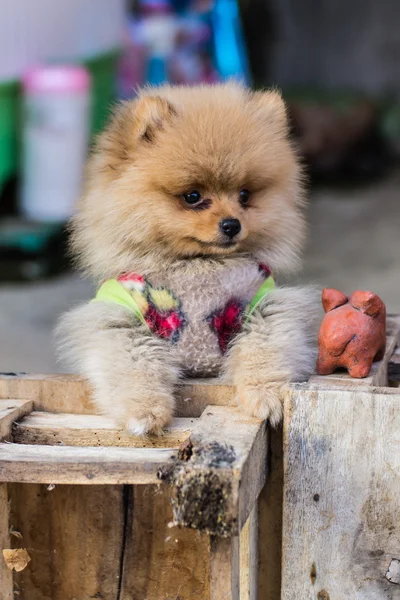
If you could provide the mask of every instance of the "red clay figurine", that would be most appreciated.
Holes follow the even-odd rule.
[[[386,342],[386,310],[385,305],[377,295],[368,291],[354,291],[349,298],[338,290],[325,288],[322,293],[322,303],[326,314],[321,325],[318,342],[319,346],[319,353],[317,363],[317,372],[322,375],[329,375],[339,368],[346,368],[352,378],[363,378],[369,375],[373,361],[383,359]]]

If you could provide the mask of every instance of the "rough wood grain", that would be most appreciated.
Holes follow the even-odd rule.
[[[33,412],[13,426],[13,441],[18,443],[27,444],[81,446],[104,446],[147,448],[176,448],[187,439],[196,419],[184,418],[175,418],[161,436],[133,436],[124,431],[116,429],[113,421],[105,417],[96,415],[80,415],[61,413]]]
[[[269,429],[268,473],[266,483],[259,497],[258,504],[258,600],[281,600],[281,572],[282,550],[282,514],[283,492],[283,430],[280,426],[278,429]]]
[[[388,366],[388,377],[389,381],[393,381],[397,382],[400,381],[400,346],[397,346],[394,352],[389,361]]]
[[[183,380],[176,390],[176,396],[177,402],[176,411],[176,415],[182,417],[200,417],[207,405],[224,406],[234,406],[235,388],[234,386],[219,379],[213,379],[191,379]]]
[[[119,592],[120,563],[123,538],[123,486],[56,486],[51,492],[43,485],[9,484],[11,510],[10,524],[13,529],[21,534],[22,538],[12,536],[13,547],[26,547],[32,560],[24,571],[14,575],[16,594],[15,600],[84,600],[88,599],[117,600]]]
[[[0,398],[8,399],[10,398],[32,400],[34,401],[34,409],[52,412],[67,412],[79,414],[95,414],[95,409],[90,400],[90,391],[88,385],[81,377],[74,375],[67,375],[20,374],[16,374],[0,375]]]
[[[7,484],[0,484],[0,600],[13,600],[13,579],[12,572],[7,567],[2,554],[2,550],[11,548],[9,513],[9,508],[7,488]]]
[[[247,520],[240,533],[239,542],[239,568],[240,590],[240,600],[257,600],[257,584],[258,562],[258,513],[256,505],[251,512]]]
[[[96,414],[96,410],[90,399],[90,389],[88,383],[78,375],[60,374],[55,375],[35,374],[0,374],[0,398],[9,399],[8,398],[34,400],[34,409],[42,411],[81,414]],[[184,381],[176,388],[176,409],[175,413],[177,417],[199,417],[208,404],[224,405],[233,405],[235,391],[234,386],[224,383],[218,379],[201,380],[189,379]]]
[[[308,600],[323,599],[382,600],[394,600],[399,598],[399,588],[388,581],[385,576],[393,558],[399,558],[400,538],[398,527],[400,520],[400,395],[396,391],[386,387],[382,392],[309,390],[299,389],[288,393],[285,403],[284,442],[284,471],[285,477],[283,539],[283,571],[282,598]]]
[[[17,400],[8,400],[0,400],[0,441],[10,440],[11,438],[12,429],[14,422],[28,414],[32,411],[33,405],[31,401]]]
[[[211,538],[210,569],[211,585],[210,592],[210,600],[241,600],[240,595],[240,547],[238,535],[230,538]]]
[[[5,482],[71,484],[105,484],[109,485],[127,483],[137,484],[158,483],[157,474],[158,470],[171,462],[174,450],[162,448],[151,448],[147,449],[90,447],[84,448],[63,446],[32,446],[20,444],[0,444],[0,481]]]
[[[172,519],[172,511],[166,486],[135,486],[130,488],[130,508],[127,519],[120,600],[144,599],[149,600],[197,600],[209,600],[210,588],[210,546],[209,537],[193,530],[168,526]]]
[[[266,482],[268,462],[268,431],[266,422],[260,422],[258,430],[243,466],[242,471],[239,477],[239,528],[242,527],[255,507],[260,494]]]

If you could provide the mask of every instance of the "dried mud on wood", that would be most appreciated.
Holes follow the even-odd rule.
[[[231,497],[232,487],[230,475],[226,470],[235,462],[236,456],[233,446],[216,442],[203,445],[193,446],[191,442],[186,442],[180,449],[174,465],[160,470],[158,474],[159,479],[169,484],[173,490],[171,501],[173,509],[174,524],[181,526],[194,528],[209,534],[224,537],[231,536],[236,527],[237,519],[231,515]]]

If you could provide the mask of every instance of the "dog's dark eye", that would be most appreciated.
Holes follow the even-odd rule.
[[[241,205],[245,207],[248,203],[250,198],[250,191],[246,189],[242,189],[240,192],[240,196],[239,200]]]
[[[201,194],[197,191],[196,190],[183,194],[183,198],[186,203],[190,206],[195,206],[201,203],[202,201]]]

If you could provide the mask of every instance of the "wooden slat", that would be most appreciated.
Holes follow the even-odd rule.
[[[243,600],[255,599],[255,587],[257,564],[256,550],[255,546],[257,523],[255,511],[243,527],[238,544],[238,538],[213,542],[213,547],[209,561],[209,538],[192,530],[183,528],[169,528],[168,523],[171,517],[166,488],[161,488],[156,494],[150,486],[133,487],[132,493],[134,497],[132,504],[133,510],[130,518],[133,524],[128,528],[121,592],[121,600],[129,600],[133,598],[145,598],[149,600],[158,600],[162,598],[195,598],[208,599],[210,594],[208,567],[211,563],[211,598]]]
[[[258,562],[258,513],[256,505],[251,512],[247,520],[240,533],[239,542],[239,566],[240,588],[240,600],[257,600],[257,584]]]
[[[235,396],[236,390],[234,386],[219,379],[214,378],[212,379],[191,379],[183,380],[176,390],[176,415],[182,417],[200,417],[205,409],[207,405],[222,406],[231,406],[235,405]]]
[[[123,563],[120,600],[162,600],[166,599],[197,600],[209,600],[210,574],[210,542],[209,537],[187,528],[169,527],[172,517],[172,510],[169,499],[169,489],[165,486],[133,486],[130,490],[130,502],[125,533],[125,546],[122,559]]]
[[[240,595],[240,548],[238,535],[227,538],[212,538],[211,543],[210,566],[211,585],[210,586],[210,600],[241,600]]]
[[[397,382],[400,381],[400,346],[397,346],[394,352],[389,361],[388,366],[388,377],[389,381],[393,381]]]
[[[253,508],[266,479],[267,451],[267,436],[265,423],[258,419],[249,417],[236,408],[212,406],[208,406],[196,424],[190,437],[191,445],[191,456],[186,460],[178,461],[170,478],[174,487],[174,516],[177,524],[201,529],[209,533],[220,535],[238,534]],[[211,498],[214,498],[215,510],[211,508]],[[203,510],[207,505],[207,511]]]
[[[205,410],[190,438],[194,447],[203,447],[217,440],[219,444],[225,444],[234,448],[236,456],[235,460],[231,466],[235,480],[238,486],[238,532],[243,526],[251,512],[266,480],[267,462],[267,432],[266,423],[258,419],[250,417],[236,408],[208,406]]]
[[[61,485],[49,491],[45,485],[31,484],[8,484],[11,508],[10,525],[21,537],[12,536],[13,547],[26,547],[32,560],[26,569],[14,575],[16,593],[14,600],[87,600],[91,599],[116,600],[119,596],[121,555],[123,551],[125,499],[123,486],[77,486]]]
[[[398,396],[399,392],[396,387],[384,387],[372,386],[357,388],[351,386],[347,388],[343,386],[334,386],[327,389],[324,387],[319,388],[312,384],[307,382],[304,383],[291,383],[286,386],[283,392],[284,397],[290,396],[294,392],[309,392],[328,391],[340,393],[340,392],[357,393],[378,393],[383,396]]]
[[[19,419],[27,415],[32,411],[33,405],[32,401],[16,400],[9,399],[11,400],[0,400],[0,440],[10,440],[13,424]]]
[[[90,388],[87,382],[77,375],[61,374],[52,375],[40,374],[0,374],[0,398],[7,398],[34,400],[34,410],[63,413],[86,414],[96,414],[96,409],[90,399]],[[193,380],[185,380],[176,388],[176,400],[177,404],[175,413],[177,417],[199,417],[208,404],[225,405],[230,405],[234,404],[235,387],[217,379],[203,380]]]
[[[164,448],[154,449],[88,447],[84,448],[63,446],[41,446],[0,443],[0,481],[7,482],[69,484],[119,484],[124,483],[137,484],[158,483],[157,474],[159,469],[172,462],[173,450]]]
[[[8,482],[83,484],[158,483],[157,474],[170,468],[176,463],[176,452],[169,448],[83,447],[15,444],[0,444],[0,481]],[[244,415],[238,409],[223,407],[208,407],[195,425],[191,437],[194,459],[183,463],[186,470],[199,469],[207,476],[218,466],[218,476],[223,477],[226,494],[226,518],[231,520],[232,530],[239,531],[247,518],[265,481],[266,469],[266,428],[263,422]],[[37,419],[41,422],[49,422],[46,415],[34,415],[27,422]],[[64,421],[71,416],[60,415],[60,432]],[[79,416],[79,425],[88,418]],[[217,458],[212,454],[216,451]]]
[[[2,483],[0,486],[0,600],[13,600],[13,579],[12,572],[7,567],[3,557],[2,550],[11,548],[10,531],[9,508],[7,488],[7,484]]]
[[[277,429],[270,429],[269,434],[270,443],[269,448],[268,475],[266,483],[259,497],[258,504],[258,600],[281,600],[281,573],[282,551],[282,514],[283,492],[283,436],[282,426]]]
[[[34,409],[52,412],[67,412],[79,414],[95,414],[96,411],[90,400],[90,390],[88,384],[81,377],[74,375],[62,374],[58,375],[38,374],[19,374],[17,373],[0,375],[0,398],[8,399],[9,398],[34,400]]]
[[[400,536],[398,526],[400,519],[400,395],[396,389],[385,388],[381,391],[341,391],[299,389],[288,392],[285,402],[284,441],[284,468],[285,480],[283,536],[283,581],[282,598],[307,600],[345,598],[356,600],[398,599],[398,587],[388,582],[385,575],[393,558],[399,558]]]
[[[268,431],[266,422],[259,421],[259,427],[247,456],[244,462],[243,467],[239,476],[239,528],[242,527],[255,507],[260,494],[266,482],[268,461]]]
[[[167,428],[162,436],[133,436],[124,431],[116,429],[113,420],[97,415],[80,415],[59,413],[33,412],[13,426],[13,442],[29,444],[80,446],[103,446],[147,448],[176,448],[187,439],[195,420],[187,418],[176,418]]]

